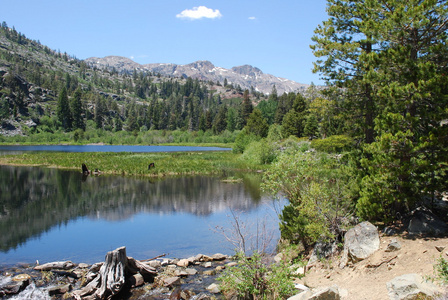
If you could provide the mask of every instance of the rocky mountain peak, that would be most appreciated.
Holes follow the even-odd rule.
[[[215,66],[214,64],[207,60],[194,62],[189,64],[181,65],[170,63],[156,63],[141,65],[128,58],[116,56],[109,56],[102,58],[91,57],[85,60],[89,65],[101,68],[114,69],[120,72],[146,71],[165,76],[183,77],[184,78],[189,77],[204,80],[223,83],[226,78],[229,84],[238,85],[243,89],[251,89],[252,87],[257,91],[267,94],[271,92],[274,85],[275,85],[278,93],[281,94],[285,92],[297,92],[306,89],[308,85],[295,82],[294,81],[278,77],[269,74],[265,74],[258,68],[248,65],[237,66],[230,69]]]
[[[191,63],[184,66],[194,68],[198,70],[209,71],[214,69],[216,67],[209,61],[198,61]]]
[[[263,75],[263,72],[258,68],[254,67],[250,65],[245,65],[241,66],[237,66],[232,68],[231,70],[236,73],[242,75],[247,75],[252,77],[259,76]]]

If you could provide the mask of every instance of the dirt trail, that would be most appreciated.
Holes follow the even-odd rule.
[[[356,264],[342,269],[338,267],[339,258],[334,259],[326,262],[319,262],[318,265],[307,272],[306,276],[296,282],[312,287],[338,285],[339,287],[348,291],[348,295],[342,299],[349,300],[377,300],[389,299],[386,284],[389,281],[398,276],[410,273],[416,273],[421,275],[434,277],[434,272],[433,267],[440,255],[448,259],[448,238],[422,238],[412,239],[399,236],[381,236],[380,249],[367,259]],[[385,251],[389,243],[392,239],[398,240],[401,245],[401,249],[393,252],[387,252]],[[436,246],[441,246],[446,248],[441,252],[437,251]]]

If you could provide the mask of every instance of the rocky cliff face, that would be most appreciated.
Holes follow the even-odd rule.
[[[307,84],[298,83],[294,81],[268,74],[264,74],[260,69],[249,65],[238,66],[228,69],[214,66],[210,61],[198,61],[184,65],[156,63],[141,65],[125,57],[113,56],[108,56],[103,58],[92,57],[85,60],[89,65],[101,68],[115,69],[120,72],[147,71],[165,76],[184,77],[189,77],[223,83],[225,78],[231,84],[235,86],[239,85],[244,89],[249,89],[252,87],[257,91],[267,94],[271,93],[273,86],[275,85],[279,96],[285,92],[294,92],[301,91],[307,88]]]

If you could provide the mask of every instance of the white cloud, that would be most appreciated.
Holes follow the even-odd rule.
[[[247,18],[250,20],[256,20],[256,17],[252,16],[252,17]]]
[[[206,7],[204,6],[198,6],[200,7],[195,7],[192,9],[187,9],[176,15],[177,18],[195,20],[203,18],[208,18],[213,19],[222,17],[222,15],[218,9],[214,10]]]

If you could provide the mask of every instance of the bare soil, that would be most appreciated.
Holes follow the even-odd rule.
[[[344,289],[349,293],[342,299],[349,300],[360,300],[367,299],[372,300],[389,299],[386,284],[389,281],[398,276],[411,273],[417,273],[424,277],[430,277],[435,278],[434,267],[440,255],[448,260],[448,238],[409,238],[400,234],[399,236],[380,236],[380,249],[367,259],[352,265],[347,266],[343,269],[339,268],[339,257],[326,261],[322,261],[308,271],[305,277],[296,281],[311,288],[336,285],[340,288]],[[386,252],[385,250],[392,239],[396,239],[401,245],[401,249],[393,252]],[[435,248],[441,246],[446,248],[440,252]]]

